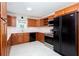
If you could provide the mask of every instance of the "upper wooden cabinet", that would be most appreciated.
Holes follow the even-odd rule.
[[[59,10],[55,12],[55,17],[61,16],[65,14],[67,14],[74,11],[79,10],[79,3],[77,3],[75,4],[70,6],[63,9]]]
[[[55,17],[64,15],[64,10],[60,10],[58,11],[55,12]]]
[[[39,27],[45,26],[44,25],[44,20],[40,19],[42,20],[37,20],[36,22],[36,26]]]
[[[49,16],[48,17],[49,20],[54,20],[55,17],[61,16],[72,12],[78,10],[79,12],[79,3],[78,3],[71,5],[60,10],[54,12],[56,13],[52,14]]]
[[[28,19],[28,27],[37,27],[48,26],[48,18],[43,18],[45,19]]]
[[[54,20],[55,14],[48,16],[48,20]]]
[[[11,26],[15,27],[16,25],[16,17],[14,16],[7,15],[7,26]]]
[[[36,27],[36,22],[38,22],[34,19],[28,19],[28,27]]]
[[[64,14],[67,14],[71,12],[75,11],[79,9],[79,3],[75,4],[63,9],[64,10]]]
[[[0,17],[4,19],[7,19],[7,15],[6,17],[7,13],[7,3],[5,2],[0,2],[0,15],[1,13]]]
[[[43,26],[48,26],[48,18],[44,18],[43,21]]]

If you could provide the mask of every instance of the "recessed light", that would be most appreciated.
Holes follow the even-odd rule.
[[[26,10],[31,11],[33,9],[31,8],[26,8]]]

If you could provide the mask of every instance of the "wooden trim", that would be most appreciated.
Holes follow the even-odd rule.
[[[78,16],[77,19],[78,17],[77,22],[77,39],[76,43],[77,47],[77,54],[79,57],[79,14],[78,12]]]

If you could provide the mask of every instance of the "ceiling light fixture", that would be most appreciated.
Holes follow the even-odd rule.
[[[33,9],[31,8],[26,8],[26,10],[31,11]]]

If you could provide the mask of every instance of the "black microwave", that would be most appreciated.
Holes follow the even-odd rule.
[[[48,23],[49,26],[53,26],[54,25],[54,21],[53,20],[49,20]]]

